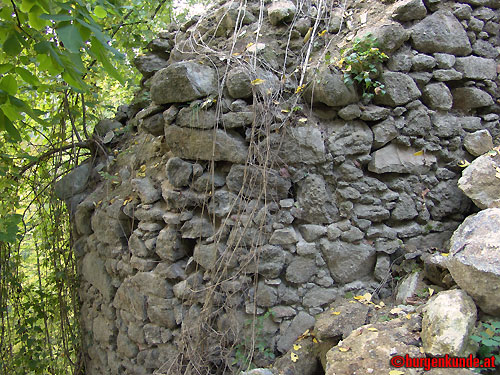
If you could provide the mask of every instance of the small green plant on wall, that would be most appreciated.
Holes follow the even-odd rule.
[[[363,98],[371,99],[376,95],[385,95],[385,86],[375,78],[379,76],[378,66],[384,61],[388,59],[388,56],[378,48],[377,41],[370,33],[361,38],[356,38],[352,46],[341,50],[341,58],[336,65],[344,71],[344,83],[352,85],[356,82],[360,85],[363,93]]]
[[[481,359],[490,358],[493,356],[495,359],[495,364],[500,363],[500,321],[494,321],[482,323],[482,326],[477,334],[470,336],[471,340],[479,344],[479,349],[476,355]],[[484,374],[492,373],[495,369],[477,369],[476,372]]]

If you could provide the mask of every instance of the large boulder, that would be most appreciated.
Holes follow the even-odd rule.
[[[298,207],[301,211],[301,219],[307,222],[319,224],[332,222],[338,213],[337,208],[332,203],[331,196],[328,191],[326,182],[321,175],[314,174],[310,174],[298,183],[297,190],[297,199]]]
[[[498,229],[500,225],[500,208],[490,208],[468,217],[454,233],[450,241],[450,255],[447,262],[447,267],[456,283],[473,298],[480,309],[489,314],[500,317],[500,301],[498,297],[500,290],[500,233]]]
[[[328,147],[331,153],[334,157],[343,155],[366,154],[370,152],[372,146],[373,138],[372,130],[362,121],[335,121],[332,125],[331,135],[328,139]]]
[[[412,34],[411,38],[414,48],[420,52],[427,53],[434,53],[439,52],[453,54],[459,56],[464,56],[470,54],[472,50],[467,34],[463,27],[453,14],[449,11],[440,10],[427,17],[415,25],[412,29]]]
[[[322,103],[332,107],[341,107],[356,102],[358,99],[355,89],[352,85],[347,86],[344,82],[343,74],[339,72],[334,72],[327,68],[325,68],[318,72],[316,76],[310,77],[311,83],[304,93],[307,101],[312,101],[314,103]]]
[[[160,70],[166,67],[168,63],[165,59],[155,54],[148,54],[139,56],[134,59],[133,63],[142,75],[147,78],[151,77],[155,73]]]
[[[421,93],[413,79],[409,76],[403,73],[397,72],[389,72],[382,73],[381,81],[385,86],[386,93],[383,95],[377,95],[375,98],[375,103],[392,106],[401,106],[421,96]]]
[[[102,295],[104,299],[108,302],[112,300],[114,292],[114,288],[111,283],[111,279],[106,270],[104,262],[95,251],[87,253],[83,259],[82,264],[82,271],[81,271],[83,279],[93,285]]]
[[[174,155],[185,159],[200,160],[231,161],[229,162],[240,163],[245,162],[247,154],[247,146],[244,140],[238,133],[226,132],[220,129],[212,130],[201,130],[189,128],[183,128],[176,126],[167,126],[165,129],[165,140],[167,145]]]
[[[477,108],[489,106],[494,104],[493,98],[486,92],[476,87],[459,87],[453,90],[452,89],[453,101],[453,107],[459,109],[466,111]]]
[[[259,146],[263,149],[269,147],[273,152],[277,152],[277,155],[282,162],[289,165],[298,163],[313,164],[321,163],[325,162],[326,158],[324,143],[321,131],[316,127],[298,127],[286,129],[286,137],[276,133],[270,136],[269,140],[263,140]]]
[[[397,355],[404,361],[405,354],[413,358],[424,357],[418,346],[418,335],[419,325],[416,317],[409,320],[395,319],[389,321],[361,326],[353,332],[327,353],[326,375],[369,374],[389,374],[395,369],[391,364],[391,357]]]
[[[372,155],[372,159],[368,166],[368,170],[379,174],[392,172],[401,173],[423,173],[429,170],[431,165],[436,162],[436,158],[433,154],[427,153],[419,153],[418,150],[390,143],[390,144],[376,151]]]
[[[474,326],[477,316],[477,311],[473,300],[462,290],[456,289],[441,292],[432,298],[426,305],[423,310],[422,331],[421,336],[423,344],[423,348],[426,353],[435,356],[441,356],[448,355],[457,357],[466,355],[470,335]]]
[[[271,3],[268,9],[268,15],[270,23],[275,26],[281,24],[279,23],[284,23],[292,21],[296,12],[296,8],[293,2],[285,0],[277,1]]]
[[[86,163],[79,166],[55,183],[54,190],[55,188],[55,195],[60,199],[64,200],[72,197],[85,190],[87,186],[88,181],[92,171],[92,163]]]
[[[261,168],[254,166],[249,166],[234,164],[231,168],[229,173],[226,178],[228,189],[238,194],[242,188],[243,190],[243,195],[254,198],[259,197],[264,198],[264,193],[273,199],[283,199],[288,197],[288,193],[291,186],[290,180],[281,176],[277,171],[269,169]]]
[[[496,168],[500,168],[500,155],[491,156],[487,153],[475,159],[468,167],[463,170],[462,176],[458,181],[458,186],[479,208],[483,209],[487,208],[500,207],[500,180],[497,176],[498,172]]]
[[[485,80],[494,80],[497,75],[497,64],[494,59],[490,59],[474,56],[469,56],[467,57],[463,57],[457,58],[454,67],[456,70],[462,73],[464,78],[472,79]]]
[[[409,38],[410,34],[400,23],[396,22],[391,22],[389,21],[375,27],[370,28],[361,30],[357,35],[358,37],[362,37],[366,36],[370,34],[375,38],[381,51],[390,54],[399,49]]]
[[[217,91],[217,83],[215,70],[207,66],[191,61],[185,61],[172,64],[165,68],[160,70],[152,77],[151,92],[151,98],[156,104],[179,103],[187,102],[207,96]]]
[[[357,244],[353,243],[348,243],[341,241],[331,241],[323,238],[320,242],[320,247],[323,255],[326,261],[332,277],[337,283],[344,284],[357,280],[372,273],[374,268],[376,259],[375,248],[370,244],[362,242]]]
[[[404,0],[397,3],[396,4],[391,17],[399,21],[407,21],[423,19],[427,14],[427,10],[422,0]]]

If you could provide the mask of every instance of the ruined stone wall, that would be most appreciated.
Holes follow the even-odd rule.
[[[496,0],[402,0],[390,5],[374,0],[325,3],[296,2],[234,3],[220,4],[203,17],[164,32],[148,46],[150,52],[135,61],[143,76],[143,89],[129,106],[121,107],[115,118],[100,121],[94,135],[110,152],[91,165],[86,163],[58,182],[57,192],[71,207],[74,228],[74,248],[81,272],[81,320],[88,374],[177,374],[184,370],[177,366],[191,362],[186,371],[229,372],[239,364],[235,355],[250,348],[250,341],[265,344],[252,361],[265,366],[267,353],[285,353],[296,338],[314,324],[314,317],[338,297],[350,292],[390,294],[390,264],[423,251],[443,250],[452,233],[473,207],[457,186],[461,160],[471,160],[500,141],[498,73],[500,1]],[[370,31],[389,58],[378,70],[386,92],[366,101],[355,87],[344,85],[342,73],[333,64],[340,58],[339,50]],[[258,333],[245,322],[260,316]]]

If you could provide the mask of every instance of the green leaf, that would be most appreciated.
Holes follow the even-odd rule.
[[[70,21],[74,19],[75,18],[71,15],[67,14],[44,14],[40,15],[40,18],[47,20],[58,21]]]
[[[22,50],[22,46],[18,38],[19,38],[16,31],[12,31],[7,37],[3,44],[3,49],[7,55],[14,56],[18,55]]]
[[[91,47],[91,51],[102,65],[107,73],[118,81],[123,84],[124,80],[120,74],[107,58],[106,53],[100,42],[96,38],[92,38]]]
[[[37,77],[32,74],[31,72],[24,68],[20,67],[15,67],[15,72],[27,83],[32,85],[36,85],[40,84],[40,83]]]
[[[27,13],[32,9],[32,7],[36,5],[36,0],[22,0],[20,7],[19,7],[22,12]]]
[[[18,110],[13,106],[9,103],[8,102],[3,104],[0,107],[2,110],[5,116],[12,122],[17,121],[22,119],[22,117]]]
[[[65,81],[78,92],[84,92],[88,89],[87,88],[85,84],[78,75],[74,74],[71,70],[63,72],[62,76]]]
[[[56,29],[57,34],[67,50],[73,53],[79,53],[80,49],[83,44],[83,40],[79,32],[77,27],[71,24],[70,25],[64,26],[60,28]]]
[[[95,7],[94,12],[97,18],[103,18],[107,16],[107,12],[106,11],[102,6],[99,5]]]
[[[0,74],[4,74],[8,72],[14,68],[15,67],[11,64],[8,63],[4,64],[0,64]]]
[[[15,140],[17,141],[21,141],[21,137],[19,132],[12,123],[4,114],[2,110],[0,110],[0,128],[6,130],[9,135]]]
[[[50,23],[40,17],[43,14],[45,14],[43,10],[37,5],[35,5],[28,14],[28,18],[31,26],[37,30],[41,30],[44,29],[47,25],[48,27]]]
[[[0,82],[0,88],[6,92],[11,95],[15,95],[17,92],[18,87],[17,82],[14,76],[9,74],[9,75],[4,76]]]
[[[56,63],[52,57],[47,55],[39,54],[36,58],[39,63],[39,68],[43,71],[45,71],[52,76],[59,74],[64,70],[60,65]]]

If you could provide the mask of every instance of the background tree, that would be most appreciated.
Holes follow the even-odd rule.
[[[65,206],[53,196],[52,187],[55,180],[88,157],[96,147],[91,136],[93,127],[99,119],[110,115],[115,107],[128,101],[139,82],[139,75],[129,63],[152,36],[172,20],[172,0],[163,0],[158,3],[139,0],[72,0],[64,2],[44,0],[3,0],[0,4],[0,301],[0,358],[2,374],[51,374],[84,373],[80,356],[81,341],[79,333],[77,283],[75,263],[70,247],[70,230]]]

